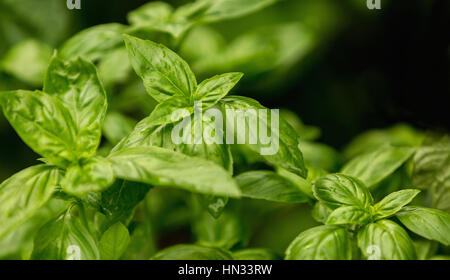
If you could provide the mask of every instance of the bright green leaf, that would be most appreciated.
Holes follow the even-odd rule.
[[[420,191],[412,189],[404,189],[406,190],[401,190],[390,194],[381,200],[381,201],[374,205],[374,218],[377,219],[385,218],[394,214],[401,210],[402,207],[410,203],[414,198]]]
[[[367,209],[363,209],[356,206],[343,206],[334,210],[328,217],[326,221],[326,225],[339,225],[348,224],[359,225],[363,225],[370,221],[371,215]]]
[[[130,242],[130,236],[128,230],[124,225],[120,223],[116,223],[103,233],[99,243],[99,247],[100,255],[102,260],[117,260],[122,256]]]

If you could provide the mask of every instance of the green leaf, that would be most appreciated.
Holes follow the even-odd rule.
[[[164,2],[154,2],[148,3],[129,13],[127,17],[129,22],[131,23],[133,27],[145,27],[170,34],[175,38],[179,38],[196,23],[197,19],[205,12],[209,5],[208,1],[198,1],[186,4],[180,7],[175,11],[172,6]]]
[[[447,135],[426,138],[422,146],[418,150],[414,157],[414,162],[413,181],[414,185],[420,188],[429,190],[431,198],[431,206],[434,208],[440,209],[450,213],[450,137]]]
[[[374,223],[371,223],[367,225],[358,232],[358,245],[362,252],[364,257],[368,259],[379,260],[411,260],[416,258],[416,254],[413,242],[412,241],[405,230],[397,224],[388,220],[381,220]]]
[[[412,156],[416,150],[415,148],[406,147],[384,146],[374,151],[358,156],[349,162],[343,167],[341,173],[356,177],[364,182],[366,186],[371,187],[378,183],[391,174],[396,170]]]
[[[177,122],[182,120],[186,117],[191,115],[194,111],[194,107],[190,103],[184,96],[180,95],[174,95],[157,105],[149,116],[148,123],[154,126],[163,125]]]
[[[193,231],[196,237],[197,241],[196,243],[203,246],[223,248],[224,249],[229,249],[241,242],[246,242],[246,236],[245,227],[242,220],[237,213],[230,211],[225,211],[219,218],[215,219],[208,213],[203,211],[200,215],[196,216],[193,225]]]
[[[60,181],[63,173],[56,167],[45,165],[36,165],[23,170],[17,173],[3,182],[0,186],[0,225],[0,239],[10,232],[10,231],[24,223],[49,201]]]
[[[128,56],[128,52],[124,46],[105,54],[98,66],[98,71],[103,83],[104,83],[105,87],[114,83],[124,83],[128,77],[131,72],[132,68]]]
[[[125,34],[124,38],[129,54],[132,66],[138,75],[143,79],[144,85],[148,93],[159,102],[161,102],[176,94],[184,96],[189,100],[191,96],[195,93],[197,87],[197,83],[193,73],[186,62],[175,53],[164,46],[153,42],[139,39]]]
[[[379,219],[388,217],[396,213],[401,210],[403,206],[409,204],[420,191],[412,189],[404,189],[406,190],[401,190],[390,194],[381,200],[381,201],[374,205],[374,218]]]
[[[286,260],[350,260],[352,256],[352,252],[350,235],[345,228],[334,226],[330,226],[320,226],[309,229],[303,232],[299,235],[296,238],[289,246],[286,252]]]
[[[42,84],[47,66],[51,58],[52,52],[50,47],[38,41],[31,39],[21,42],[9,50],[0,62],[0,68],[4,71],[33,86],[38,86]]]
[[[356,206],[343,206],[334,210],[328,217],[326,221],[326,225],[339,225],[348,224],[359,225],[363,225],[370,221],[371,217],[371,213],[368,210],[360,208]]]
[[[98,77],[96,68],[93,64],[80,58],[66,62],[54,56],[49,65],[44,83],[44,92],[59,98],[68,109],[76,126],[76,149],[79,157],[89,157],[94,155],[100,142],[102,125],[107,109],[106,93]]]
[[[103,134],[108,141],[112,144],[117,144],[122,139],[132,132],[136,124],[135,120],[115,111],[110,111],[106,116],[103,125]]]
[[[75,129],[73,121],[70,113],[59,100],[52,96],[39,91],[27,91],[19,90],[0,93],[0,102],[6,117],[23,141],[37,153],[43,156],[54,164],[63,167],[76,160]]]
[[[213,21],[217,21],[222,20],[239,17],[252,13],[271,5],[277,2],[279,0],[248,0],[244,1],[240,0],[214,0],[212,5],[208,10],[203,17],[203,20],[208,22]]]
[[[227,143],[230,144],[229,139],[233,139],[237,137],[236,143],[243,143],[255,152],[261,154],[267,162],[276,166],[281,167],[302,177],[306,177],[307,171],[304,165],[302,153],[298,147],[298,136],[292,127],[283,120],[278,118],[278,110],[273,113],[253,99],[239,96],[229,96],[224,98],[220,101],[226,120],[226,127]],[[270,134],[269,144],[263,144],[260,138],[255,132],[259,126],[261,134],[261,127],[265,127]],[[256,140],[256,145],[250,142],[251,139]],[[273,122],[276,127],[271,127]]]
[[[302,191],[302,193],[306,195],[310,198],[314,198],[312,190],[312,187],[311,180],[308,179],[308,180],[301,177],[297,175],[282,168],[276,168],[276,173],[286,179],[292,184]],[[312,174],[308,171],[308,177]]]
[[[401,222],[404,225],[413,232],[421,236],[431,240],[435,240],[447,246],[450,246],[450,214],[440,210],[416,206],[409,206],[403,208],[401,211],[397,212],[396,216]]]
[[[122,223],[117,223],[112,226],[103,234],[99,243],[99,247],[100,255],[102,260],[118,260],[122,256],[130,242],[130,236],[128,230]]]
[[[109,156],[109,160],[112,162],[115,176],[123,179],[147,183],[155,185],[170,186],[181,188],[194,192],[221,196],[240,197],[241,193],[235,182],[227,172],[219,166],[207,160],[199,158],[191,157],[165,149],[156,147],[147,147],[143,148],[130,148],[116,152]]]
[[[280,116],[290,124],[295,130],[299,136],[301,140],[306,141],[312,141],[316,140],[320,137],[321,133],[321,131],[319,127],[305,125],[301,119],[299,118],[295,112],[285,109],[281,109],[280,112]]]
[[[59,54],[63,59],[71,59],[79,56],[91,61],[95,61],[101,58],[122,46],[123,46],[123,42],[122,33],[126,31],[126,26],[115,23],[99,25],[83,30],[65,42],[60,49]]]
[[[339,155],[335,149],[324,144],[307,141],[299,141],[299,149],[302,151],[305,163],[309,167],[321,169],[326,170],[331,172],[336,171],[340,163]]]
[[[370,206],[373,201],[373,199],[369,191],[362,182],[355,178],[342,174],[330,174],[316,180],[313,185],[313,191],[315,198],[333,208],[336,208],[342,206],[358,206],[359,208],[366,209]]]
[[[82,197],[89,192],[99,192],[110,186],[114,181],[114,176],[111,164],[104,158],[96,156],[91,158],[82,160],[78,163],[68,167],[64,178],[61,183],[63,190],[70,194]]]
[[[197,90],[194,95],[194,99],[202,102],[202,106],[205,110],[213,106],[229,93],[229,92],[239,81],[242,77],[244,73],[227,73],[225,74],[218,75],[206,80],[205,80],[199,84]]]
[[[210,215],[216,219],[218,219],[221,215],[225,209],[226,206],[229,200],[228,197],[223,197],[207,195],[200,196],[199,194],[199,199],[203,206],[207,210]]]
[[[241,174],[235,178],[242,192],[242,196],[257,199],[263,199],[271,201],[293,203],[301,203],[309,200],[308,198],[299,188],[283,177],[271,171],[250,171]]]
[[[182,244],[180,245],[176,245],[165,249],[159,252],[150,259],[155,260],[232,260],[232,257],[230,253],[224,250],[217,248],[213,248],[197,245],[186,245]]]
[[[279,257],[275,254],[266,249],[260,248],[251,248],[249,249],[243,249],[232,253],[233,257],[233,259],[238,260],[279,260]]]
[[[79,208],[71,207],[62,215],[56,219],[49,222],[39,231],[35,238],[34,245],[33,259],[46,260],[98,260],[100,256],[95,238],[90,230],[86,225],[83,215],[83,212],[78,213]]]

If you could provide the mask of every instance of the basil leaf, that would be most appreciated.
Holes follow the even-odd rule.
[[[121,46],[123,46],[123,42],[122,33],[126,31],[126,26],[115,23],[99,25],[83,30],[72,37],[63,44],[59,51],[59,55],[64,59],[71,59],[79,56],[91,61],[95,61],[103,57],[110,52],[117,49]]]
[[[150,95],[159,102],[161,102],[176,94],[184,96],[189,100],[191,96],[195,93],[197,87],[197,83],[193,73],[186,62],[175,53],[164,46],[150,41],[142,40],[132,36],[124,35],[124,39],[128,50],[132,66],[136,72],[143,80],[145,88]]]
[[[81,197],[89,192],[98,192],[110,186],[114,181],[114,176],[111,164],[104,158],[100,157],[94,157],[81,160],[78,164],[69,166],[67,169],[65,176],[61,183],[63,190],[67,193]]]
[[[139,122],[132,133],[121,141],[113,150],[113,152],[129,147],[156,146],[183,153],[190,156],[201,157],[212,161],[222,166],[231,173],[233,167],[233,163],[230,146],[223,143],[219,137],[223,134],[223,129],[219,127],[213,118],[206,119],[202,117],[203,121],[201,124],[194,115],[194,117],[187,117],[175,124],[152,125],[149,117]],[[179,143],[174,143],[173,138],[176,129],[180,135]],[[200,144],[196,144],[197,137],[203,133],[203,138]],[[206,139],[210,139],[212,142],[206,142]],[[211,136],[212,132],[214,132],[215,136]],[[202,125],[200,129],[199,123]]]
[[[120,222],[127,225],[134,213],[134,210],[140,202],[144,199],[150,188],[148,184],[139,183],[121,180],[116,180],[112,186],[102,192],[98,201],[98,207],[101,213],[105,215],[108,221],[106,225],[112,225],[118,222]]]
[[[45,165],[36,165],[23,170],[17,173],[3,182],[0,186],[0,225],[0,239],[10,232],[10,231],[24,223],[49,201],[60,181],[63,173],[56,167]]]
[[[95,238],[89,229],[83,221],[83,218],[79,217],[76,207],[71,207],[62,215],[46,224],[38,233],[35,238],[34,245],[33,259],[46,260],[99,260],[99,253]]]
[[[374,223],[370,223],[360,230],[359,231],[357,236],[358,240],[358,245],[364,256],[369,259],[380,260],[409,260],[417,258],[413,242],[412,241],[405,230],[397,224],[388,220],[381,220]]]
[[[268,109],[264,107],[256,101],[250,98],[238,96],[229,96],[222,99],[220,103],[224,112],[226,120],[226,127],[227,139],[232,136],[238,136],[237,141],[243,143],[255,152],[260,153],[266,161],[278,167],[281,167],[302,177],[306,177],[307,171],[304,165],[302,153],[298,147],[298,137],[292,127],[283,120],[279,118],[279,127],[273,127],[268,122],[270,114],[267,114],[267,118],[263,117],[264,114],[258,113],[258,110],[263,110],[267,113]],[[254,135],[254,128],[265,127],[270,134],[270,139],[276,143],[270,143],[278,146],[276,147],[263,144],[257,135]],[[244,117],[244,128],[234,124],[239,117]],[[247,137],[250,139],[259,139],[256,144],[250,143],[250,141],[246,141]],[[229,112],[243,112],[243,115],[234,113]]]
[[[195,217],[195,221],[193,223],[193,231],[197,240],[197,244],[204,246],[221,248],[225,249],[229,249],[241,242],[246,242],[246,236],[245,227],[241,219],[238,214],[230,211],[225,211],[220,217],[216,219],[212,217],[207,212],[203,212],[199,215]]]
[[[107,114],[104,121],[102,130],[105,137],[110,143],[115,145],[122,139],[132,132],[136,124],[135,120],[115,111],[112,111]]]
[[[325,224],[329,216],[333,211],[333,209],[328,206],[324,203],[319,201],[317,202],[316,202],[314,206],[311,214],[314,219],[318,222],[323,223]]]
[[[249,249],[243,249],[232,253],[233,257],[233,259],[238,260],[279,260],[280,258],[275,254],[266,249],[260,248],[251,248]]]
[[[175,11],[172,6],[163,2],[156,2],[148,3],[129,13],[127,17],[132,26],[145,27],[167,33],[171,35],[175,38],[179,38],[196,23],[197,18],[202,15],[209,5],[209,3],[204,1],[198,1],[186,4],[180,7]]]
[[[157,105],[149,116],[148,123],[154,126],[167,124],[177,122],[190,115],[194,112],[194,108],[184,96],[178,95],[174,95]]]
[[[103,83],[106,87],[114,83],[125,83],[132,69],[130,62],[129,63],[128,52],[124,46],[105,54],[98,66],[98,71]]]
[[[206,80],[205,80],[199,84],[197,90],[194,95],[194,99],[202,102],[202,106],[205,110],[215,105],[221,99],[226,96],[229,92],[239,81],[242,77],[244,73],[228,73],[224,74],[218,75]]]
[[[37,86],[42,85],[46,69],[52,55],[52,51],[50,47],[36,40],[29,39],[19,43],[9,50],[0,62],[0,69],[33,86]]]
[[[413,181],[414,185],[420,188],[429,190],[431,197],[431,206],[445,211],[450,214],[450,138],[447,134],[442,136],[426,138],[422,146],[418,150],[414,157],[414,162]]]
[[[396,213],[396,217],[411,231],[421,236],[431,240],[435,240],[447,246],[450,246],[450,214],[440,210],[416,206],[409,206],[402,209],[402,210]]]
[[[130,148],[111,154],[109,158],[113,165],[114,172],[117,177],[128,180],[142,182],[157,185],[179,187],[194,192],[216,195],[223,195],[233,197],[240,197],[241,193],[235,182],[227,172],[222,168],[209,161],[200,158],[190,157],[179,153],[156,147],[146,147],[144,148]]]
[[[80,58],[66,62],[54,56],[49,65],[44,83],[44,92],[51,94],[60,99],[61,101],[68,109],[76,126],[76,149],[79,157],[89,157],[94,155],[100,142],[102,125],[107,109],[106,93],[98,77],[96,68],[93,64]]]
[[[20,90],[14,91],[4,92],[0,94],[0,102],[6,117],[23,141],[37,153],[43,156],[52,163],[63,168],[76,159],[75,142],[74,136],[75,132],[74,124],[69,111],[55,98],[45,93],[38,91],[33,92],[27,91]]]
[[[296,238],[289,246],[286,252],[285,260],[350,260],[352,256],[351,240],[350,236],[346,229],[338,226],[330,226],[320,226],[309,229],[303,232],[299,235]]]
[[[411,189],[407,189],[405,190],[401,190],[390,194],[381,200],[381,201],[374,205],[374,218],[377,219],[385,218],[394,214],[401,210],[403,206],[409,204],[420,191]]]
[[[299,203],[309,201],[308,197],[296,186],[286,179],[271,171],[250,171],[241,174],[235,178],[240,188],[243,196],[255,199],[263,199],[271,201],[293,203]]]
[[[273,4],[277,2],[277,0],[246,0],[245,2],[240,0],[217,0],[212,2],[212,6],[208,10],[203,17],[203,20],[208,22],[234,18],[246,15],[257,11]]]
[[[313,168],[323,169],[329,171],[336,171],[340,163],[339,155],[335,149],[324,144],[307,141],[299,141],[299,148],[302,152],[306,166]]]
[[[343,206],[334,210],[328,217],[326,221],[326,225],[340,225],[344,224],[363,225],[370,221],[371,217],[371,213],[365,209],[360,208],[356,206]]]
[[[415,148],[405,147],[384,146],[372,152],[358,156],[349,162],[343,167],[341,173],[356,177],[364,182],[366,186],[371,187],[378,183],[391,174],[410,158],[414,153],[416,149]]]
[[[276,171],[277,174],[288,180],[291,184],[295,185],[298,189],[300,189],[302,193],[306,195],[310,198],[314,198],[312,191],[312,185],[309,179],[307,180],[297,175],[282,168],[277,168]],[[313,173],[308,172],[308,177]]]
[[[359,208],[366,209],[370,206],[373,201],[373,199],[369,191],[362,182],[355,178],[342,174],[330,174],[316,180],[313,185],[313,191],[315,198],[333,208],[336,208],[342,206],[358,206]]]
[[[199,196],[199,198],[203,206],[207,210],[210,215],[216,219],[220,217],[224,210],[229,200],[228,197],[223,197],[207,195],[202,195],[204,196]]]
[[[122,256],[130,242],[130,236],[128,230],[124,225],[120,223],[116,223],[103,233],[99,243],[99,247],[100,255],[102,260],[118,260]]]
[[[213,248],[197,245],[187,245],[182,244],[170,247],[163,250],[154,255],[151,259],[154,260],[232,260],[231,253],[222,249],[217,248]]]

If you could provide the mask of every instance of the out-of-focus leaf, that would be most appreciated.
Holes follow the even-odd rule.
[[[165,249],[159,252],[150,259],[155,260],[232,260],[231,253],[222,249],[214,248],[207,247],[198,245],[183,245],[176,245]]]
[[[280,116],[285,120],[295,129],[301,140],[306,141],[313,141],[320,137],[321,132],[320,128],[313,126],[309,126],[305,125],[301,119],[295,113],[291,111],[286,109],[282,109],[281,111],[280,109]]]
[[[212,4],[203,17],[203,20],[208,22],[221,20],[233,18],[243,16],[247,14],[252,13],[259,10],[271,5],[277,2],[279,0],[248,0],[244,1],[240,0],[216,0],[212,1],[208,0],[200,0],[206,2],[210,1]]]
[[[329,207],[324,203],[319,201],[320,202],[315,203],[315,204],[311,213],[313,218],[317,221],[325,224],[329,216],[333,211],[333,209]]]
[[[286,252],[285,260],[350,260],[352,256],[352,252],[350,235],[345,228],[334,226],[318,226],[302,232],[289,246]]]
[[[299,148],[302,152],[304,157],[305,163],[308,167],[318,168],[332,172],[337,170],[340,162],[339,155],[336,150],[324,144],[306,141],[299,141]]]
[[[9,50],[0,62],[0,69],[33,86],[37,86],[42,85],[47,66],[51,58],[52,52],[51,48],[45,44],[35,40],[30,39],[19,43]]]
[[[348,175],[353,176],[361,180],[370,188],[391,174],[410,158],[416,150],[415,148],[405,147],[396,147],[387,145],[369,153],[360,155],[349,162],[343,167],[341,172]]]
[[[295,185],[288,180],[272,171],[250,171],[241,174],[235,178],[241,190],[243,196],[255,199],[263,199],[271,201],[293,203],[301,203],[309,200],[307,196]]]
[[[109,229],[104,232],[100,240],[99,245],[100,256],[102,260],[117,260],[122,256],[130,242],[130,236],[128,230],[124,225],[120,223],[115,223],[117,224],[112,225]]]
[[[128,53],[125,47],[121,47],[117,49],[110,52],[105,55],[98,66],[99,77],[100,76],[105,86],[110,85],[114,83],[121,83],[125,81],[129,75],[132,68],[128,57]]]
[[[275,254],[266,249],[260,248],[252,248],[248,249],[245,249],[233,252],[232,255],[233,255],[233,259],[238,260],[279,260],[280,258]]]
[[[124,115],[116,111],[110,111],[106,116],[103,125],[103,134],[110,143],[114,145],[118,143],[122,139],[132,132],[136,124],[135,120]]]

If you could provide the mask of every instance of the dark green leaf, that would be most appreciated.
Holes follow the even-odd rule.
[[[232,257],[230,253],[224,250],[216,248],[212,248],[203,246],[195,245],[176,245],[165,249],[159,252],[154,256],[153,255],[152,260],[232,260]]]

